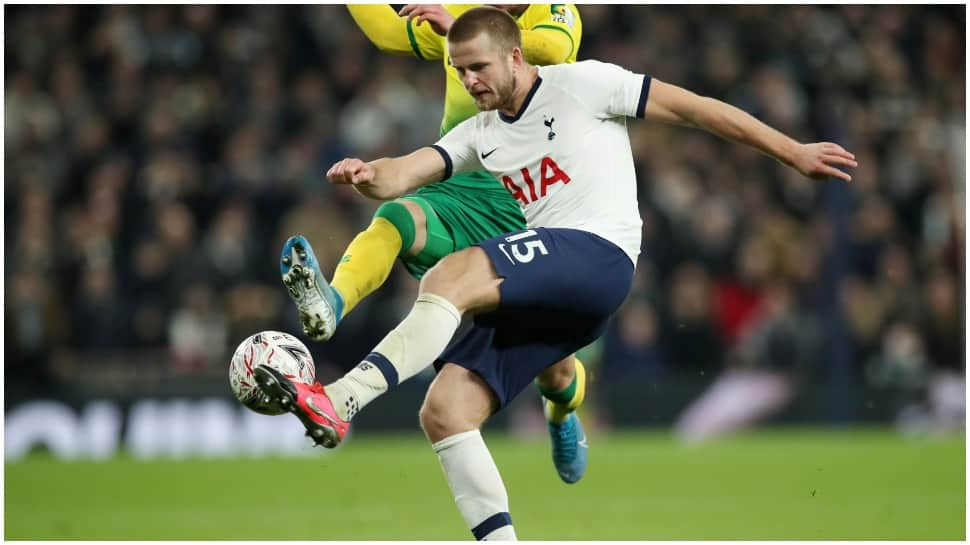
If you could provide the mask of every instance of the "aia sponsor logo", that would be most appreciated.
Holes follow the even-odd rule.
[[[560,168],[558,164],[550,157],[542,157],[537,175],[539,180],[537,184],[527,168],[520,169],[521,177],[521,183],[506,175],[502,177],[501,181],[510,194],[524,206],[546,196],[549,187],[557,183],[568,184],[571,180],[568,174]]]

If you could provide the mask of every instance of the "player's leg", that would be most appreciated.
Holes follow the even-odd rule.
[[[423,278],[419,295],[409,314],[357,366],[335,382],[317,390],[286,379],[267,368],[257,375],[257,380],[264,392],[296,414],[307,428],[308,433],[317,443],[329,448],[336,446],[349,428],[349,422],[360,409],[391,388],[413,376],[431,364],[443,351],[459,326],[462,313],[486,311],[498,306],[501,279],[492,268],[490,259],[480,247],[473,247],[450,255],[441,261]]]
[[[427,260],[426,256],[433,248],[435,255],[445,255],[453,250],[453,243],[440,233],[448,233],[440,224],[431,208],[408,199],[401,199],[380,205],[369,227],[358,234],[348,246],[335,270],[332,283],[328,283],[322,273],[309,242],[302,236],[291,237],[284,245],[281,257],[281,273],[289,294],[297,305],[304,331],[312,340],[325,341],[332,337],[340,320],[354,309],[361,300],[371,294],[385,282],[397,257]]]
[[[581,420],[575,411],[584,400],[586,388],[586,376],[585,369],[580,360],[574,356],[570,356],[543,371],[536,379],[536,383],[544,398],[544,410],[551,441],[553,462],[560,477],[564,482],[572,484],[581,479],[586,471],[588,444]]]
[[[459,245],[452,234],[452,230],[441,217],[437,209],[443,205],[433,194],[427,197],[417,195],[405,197],[398,200],[410,211],[416,223],[416,230],[414,242],[407,251],[401,253],[400,258],[407,271],[418,280],[443,258],[456,251],[466,248],[469,244]]]
[[[427,228],[429,243],[419,252],[412,252],[402,258],[404,265],[417,276],[444,256],[452,252],[494,237],[499,233],[518,231],[524,228],[516,203],[511,202],[502,188],[502,197],[483,198],[472,201],[467,196],[457,200],[438,187],[438,191],[424,191],[419,197],[411,197],[416,205],[420,204],[428,217]],[[585,375],[580,362],[578,375],[571,357],[540,375],[537,383],[544,397],[553,402],[545,404],[552,444],[553,459],[560,477],[567,483],[577,482],[586,470],[586,442],[581,423],[574,411],[582,402],[585,391]],[[474,195],[485,195],[488,191],[478,191]],[[509,213],[513,207],[516,213]]]
[[[400,199],[405,203],[418,206],[426,218],[426,242],[419,250],[416,243],[414,250],[401,256],[402,263],[411,275],[420,280],[427,271],[445,256],[506,233],[520,231],[526,227],[518,202],[511,198],[506,189],[487,173],[461,173],[444,182],[421,188],[416,194]]]
[[[351,312],[359,302],[375,291],[386,281],[397,258],[424,247],[426,237],[425,228],[426,220],[423,210],[412,203],[399,199],[381,205],[377,210],[368,229],[358,234],[348,246],[335,269],[332,285],[344,301],[344,309],[341,318]]]
[[[495,273],[486,254],[477,246],[450,255],[443,259],[423,277],[416,302],[409,313],[396,328],[389,333],[359,365],[326,388],[327,393],[337,404],[337,415],[347,422],[364,406],[392,387],[418,373],[432,363],[448,344],[460,324],[461,316],[466,312],[480,312],[490,310],[498,304],[501,279]]]
[[[551,422],[558,423],[562,422],[581,405],[585,398],[586,386],[586,377],[585,368],[579,358],[573,355],[566,358],[543,371],[536,379],[536,385],[542,395],[548,402],[548,418]]]
[[[391,388],[421,371],[440,356],[456,331],[464,312],[483,313],[497,309],[500,302],[507,300],[508,312],[530,314],[540,310],[545,323],[530,323],[504,334],[555,338],[555,356],[542,355],[540,366],[523,384],[528,384],[547,366],[591,342],[601,334],[607,320],[626,296],[632,281],[633,266],[628,256],[616,246],[592,234],[568,229],[538,229],[497,237],[451,255],[440,261],[423,279],[419,296],[407,317],[379,343],[358,366],[319,392],[292,382],[292,399],[287,399],[275,384],[259,382],[264,391],[299,416],[314,439],[325,447],[334,447],[347,431],[349,420],[364,406]],[[578,336],[569,333],[571,327],[578,327],[589,335]]]
[[[511,522],[507,490],[480,432],[480,427],[498,407],[498,401],[492,391],[480,376],[473,372],[453,364],[445,364],[431,386],[420,411],[421,424],[438,457],[457,506],[469,529],[478,540],[515,540],[516,536]]]

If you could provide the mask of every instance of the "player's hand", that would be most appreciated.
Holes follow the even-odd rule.
[[[854,155],[837,144],[826,142],[821,143],[801,144],[796,148],[792,163],[793,167],[805,176],[817,179],[835,177],[848,182],[853,178],[841,169],[847,167],[854,167],[858,166]]]
[[[374,180],[376,172],[373,166],[357,158],[346,158],[334,164],[327,172],[327,178],[330,183],[345,185],[353,185],[368,184]]]
[[[450,28],[454,21],[454,17],[440,5],[412,4],[407,4],[397,13],[401,16],[407,16],[409,21],[414,21],[414,26],[419,26],[423,21],[427,21],[431,26],[432,30],[441,36],[445,36]]]

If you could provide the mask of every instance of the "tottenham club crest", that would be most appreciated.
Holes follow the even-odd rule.
[[[549,131],[547,135],[547,139],[551,141],[555,138],[556,134],[552,129],[552,125],[556,119],[554,117],[546,118],[544,116],[544,125],[548,127]]]

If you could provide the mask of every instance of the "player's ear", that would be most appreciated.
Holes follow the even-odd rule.
[[[523,54],[521,48],[517,47],[513,47],[511,54],[512,56],[513,65],[520,67],[524,64],[524,60]]]

